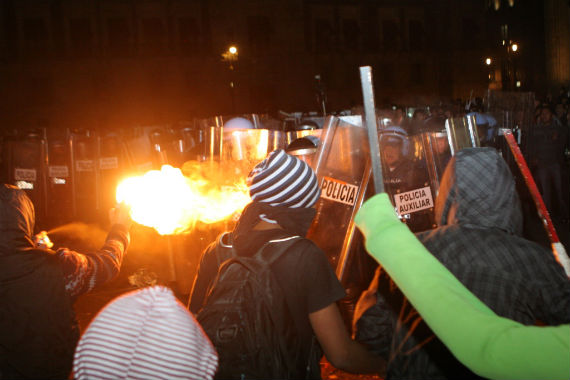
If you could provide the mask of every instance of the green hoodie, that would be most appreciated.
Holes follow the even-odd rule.
[[[467,289],[436,259],[426,249],[406,226],[400,222],[386,193],[382,193],[371,198],[362,207],[354,220],[366,239],[366,249],[386,270],[390,276],[422,316],[428,325],[460,361],[478,375],[492,379],[570,379],[570,324],[553,327],[525,326],[517,322],[498,316]]]

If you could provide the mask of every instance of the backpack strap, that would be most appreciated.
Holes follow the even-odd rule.
[[[217,263],[216,269],[219,270],[222,263],[228,259],[236,256],[233,247],[233,237],[231,232],[223,232],[219,237],[215,249],[215,255]]]
[[[303,239],[302,237],[295,235],[271,240],[265,244],[256,254],[270,266],[275,261],[291,248],[294,244]],[[296,316],[301,314],[298,306],[290,302],[286,294],[283,291],[283,295],[292,320],[299,335],[301,331],[301,323]],[[315,353],[317,343],[315,335],[313,333],[311,340],[310,347],[305,365],[305,379],[309,379],[312,371],[312,360]],[[266,250],[265,248],[272,243],[281,243],[285,243],[278,245],[280,249],[274,250]]]

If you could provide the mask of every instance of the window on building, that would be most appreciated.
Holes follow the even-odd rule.
[[[36,106],[49,106],[54,103],[55,93],[54,83],[52,77],[42,76],[34,76],[29,78],[27,96],[27,103]]]
[[[342,24],[343,44],[345,49],[349,51],[358,51],[360,47],[360,28],[357,20],[351,19],[343,19]]]
[[[142,40],[141,48],[143,53],[152,55],[163,54],[166,49],[166,34],[163,21],[159,18],[143,18],[141,22]]]
[[[362,45],[364,51],[370,53],[375,52],[379,50],[380,44],[378,22],[377,16],[375,8],[369,7],[364,10],[364,14],[362,18]]]
[[[424,84],[424,66],[421,64],[412,64],[411,66],[410,79],[412,84],[415,85],[420,85]]]
[[[22,31],[26,55],[38,56],[46,54],[48,49],[48,31],[46,21],[41,18],[28,18],[23,20],[22,25]]]
[[[388,51],[395,51],[399,50],[400,46],[400,32],[398,24],[395,20],[382,20],[382,26],[383,48]]]
[[[256,50],[265,50],[270,48],[274,32],[274,27],[268,18],[264,16],[251,16],[247,18],[247,25],[248,39],[251,49]]]
[[[417,20],[410,20],[409,25],[409,47],[411,51],[419,51],[423,50],[424,46],[424,38],[425,32],[422,21]]]
[[[130,55],[130,29],[126,18],[115,17],[107,19],[107,44],[109,53],[116,56],[126,56]]]
[[[178,19],[178,38],[179,50],[184,53],[191,55],[197,54],[202,50],[201,41],[202,40],[199,26],[198,25],[193,17],[183,17]]]
[[[329,19],[317,18],[315,21],[315,51],[321,53],[325,53],[331,51],[333,43],[333,28]]]
[[[393,86],[395,82],[394,76],[395,74],[394,65],[391,63],[384,63],[380,65],[380,81],[382,85],[387,86]]]
[[[93,36],[90,19],[86,18],[74,18],[69,20],[69,50],[70,55],[78,57],[88,57],[92,55],[93,49]]]
[[[94,73],[91,79],[92,86],[93,92],[93,99],[97,101],[107,100],[112,92],[112,84],[110,76],[106,73],[98,71]]]
[[[474,19],[466,17],[462,19],[462,27],[461,40],[459,43],[463,45],[462,48],[472,48],[477,47],[480,41],[479,36],[480,38],[480,26],[476,23]]]

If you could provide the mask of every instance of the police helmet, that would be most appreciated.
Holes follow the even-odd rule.
[[[403,156],[407,156],[409,152],[409,144],[408,135],[406,131],[402,127],[398,126],[390,126],[380,130],[380,143],[383,144],[397,143],[401,144],[402,154]]]

